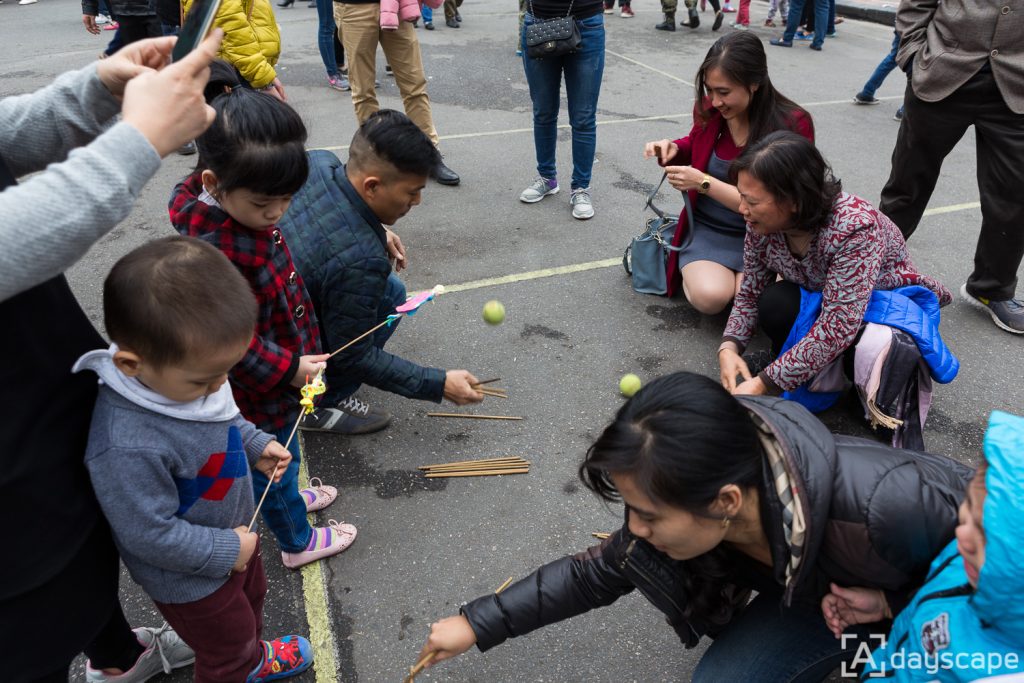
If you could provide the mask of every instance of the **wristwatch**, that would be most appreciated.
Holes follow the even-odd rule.
[[[709,192],[712,178],[710,175],[705,173],[702,180],[698,186],[697,191],[701,194],[706,194]]]

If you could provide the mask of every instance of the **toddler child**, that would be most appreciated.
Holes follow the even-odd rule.
[[[964,682],[992,676],[1024,677],[1024,604],[1020,597],[1024,589],[1024,558],[1019,547],[1020,530],[1024,527],[1024,505],[1019,498],[1024,486],[1024,418],[997,411],[991,415],[984,443],[984,460],[973,477],[960,510],[956,538],[935,558],[925,581],[908,606],[897,615],[884,646],[870,654],[860,652],[854,663],[865,665],[864,680],[872,680]],[[823,599],[823,611],[830,627],[838,636],[847,625],[892,615],[882,593],[832,586],[832,593]]]
[[[235,399],[245,417],[286,444],[300,412],[298,388],[318,373],[328,355],[320,353],[318,325],[310,300],[277,223],[309,173],[304,146],[307,133],[300,117],[288,104],[243,86],[234,68],[215,62],[207,92],[217,116],[210,128],[197,140],[199,159],[196,171],[173,189],[169,210],[171,222],[180,234],[202,239],[221,250],[249,282],[258,302],[257,330],[245,354],[229,375]],[[326,508],[338,494],[334,487],[318,485],[299,491],[297,485],[300,454],[296,437],[289,444],[293,459],[279,483],[272,484],[261,511],[280,545],[284,564],[291,569],[345,550],[355,540],[356,528],[349,524],[312,529],[306,512]],[[263,473],[253,472],[253,482],[258,500],[268,482]]]
[[[267,475],[290,462],[290,452],[241,416],[226,382],[228,372],[247,352],[256,322],[256,303],[247,283],[220,252],[201,241],[175,236],[146,244],[119,260],[104,283],[104,325],[114,343],[109,350],[89,351],[77,361],[74,371],[91,370],[100,376],[100,385],[84,461],[126,567],[182,639],[195,651],[195,681],[202,683],[263,682],[296,674],[312,665],[310,644],[296,634],[269,641],[260,640],[266,583],[256,534],[246,529],[255,507],[249,465]]]

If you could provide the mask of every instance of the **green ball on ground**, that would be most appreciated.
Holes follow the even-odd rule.
[[[489,325],[499,325],[505,320],[505,309],[502,303],[496,300],[491,300],[486,303],[483,308],[483,318]]]
[[[636,374],[628,373],[622,377],[619,384],[619,388],[622,395],[628,398],[633,396],[642,388],[642,383],[640,379]]]

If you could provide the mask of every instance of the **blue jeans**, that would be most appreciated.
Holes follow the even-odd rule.
[[[335,53],[334,36],[337,29],[333,15],[333,0],[316,0],[316,5],[319,22],[318,35],[318,46],[321,57],[329,77],[336,78],[339,74]]]
[[[299,493],[298,478],[300,458],[297,432],[288,448],[292,455],[292,460],[279,482],[272,484],[260,511],[267,526],[275,536],[282,551],[287,552],[300,552],[305,550],[311,540],[312,530],[307,519],[306,502]],[[255,500],[257,504],[267,485],[268,477],[253,468],[252,473]],[[276,440],[283,445],[291,434],[293,422],[286,427],[274,433]]]
[[[890,72],[897,67],[896,56],[900,42],[899,34],[894,32],[895,34],[890,51],[886,56],[879,64],[864,86],[859,94],[863,98],[872,98],[875,94],[877,90],[882,84]]]
[[[326,406],[333,406],[346,399],[357,391],[362,386],[360,382],[348,380],[343,369],[333,371],[330,362],[326,374],[327,390],[319,404]],[[381,322],[389,315],[395,312],[396,307],[406,302],[407,298],[406,287],[393,272],[388,276],[376,319]],[[382,327],[371,336],[372,342],[378,349],[382,349],[395,331],[401,319],[389,325]]]
[[[746,681],[800,683],[818,683],[845,661],[853,660],[859,638],[867,639],[869,631],[865,626],[850,627],[846,633],[855,633],[857,637],[847,639],[845,649],[827,627],[818,607],[781,607],[781,590],[759,593],[745,611],[725,628],[706,651],[694,671],[692,683],[718,683],[722,681]]]
[[[421,7],[421,14],[422,18],[425,23],[432,23],[432,9],[428,5],[424,4]]]
[[[572,138],[573,171],[571,189],[589,188],[596,149],[596,112],[605,61],[605,32],[603,14],[598,14],[577,22],[582,38],[581,49],[572,54],[549,58],[535,59],[526,55],[525,28],[538,21],[528,12],[524,18],[524,26],[522,42],[524,68],[533,105],[533,125],[538,174],[545,178],[556,178],[556,161],[557,121],[559,112],[561,81],[564,73]]]
[[[811,44],[819,47],[823,45],[829,23],[830,9],[830,0],[791,0],[786,28],[783,35],[783,40],[791,42],[793,40],[801,20],[806,2],[813,2],[814,14],[814,36]]]

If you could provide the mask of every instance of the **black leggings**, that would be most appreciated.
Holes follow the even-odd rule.
[[[800,312],[801,290],[797,284],[782,280],[770,284],[762,293],[758,303],[758,322],[761,329],[771,342],[771,354],[778,357]],[[852,379],[856,344],[863,329],[863,324],[855,339],[843,353],[843,366],[846,376]]]

